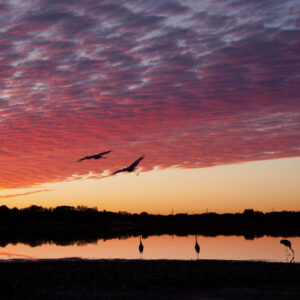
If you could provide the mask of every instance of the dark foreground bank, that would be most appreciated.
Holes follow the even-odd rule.
[[[213,299],[300,299],[300,264],[276,263],[237,261],[214,261],[210,260],[188,261],[153,260],[75,260],[8,261],[0,263],[0,299],[7,299]]]

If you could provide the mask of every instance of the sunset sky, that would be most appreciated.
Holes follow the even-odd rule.
[[[264,211],[277,210],[300,210],[300,2],[296,0],[201,0],[120,1],[80,0],[9,0],[0,3],[0,203],[9,207],[73,205],[97,206],[101,210],[162,213],[178,212],[201,213],[206,211],[233,212],[251,208]],[[139,173],[109,175],[114,171],[130,164],[144,154],[138,169]],[[106,159],[77,161],[79,158],[112,149]]]

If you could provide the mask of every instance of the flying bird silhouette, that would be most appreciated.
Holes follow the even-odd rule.
[[[118,170],[112,173],[112,175],[114,175],[121,172],[133,172],[136,168],[139,163],[144,157],[145,156],[143,156],[139,158],[135,161],[129,166]]]
[[[95,159],[106,158],[102,156],[105,155],[111,152],[111,150],[108,151],[102,152],[101,153],[89,156],[86,156],[78,160],[78,162],[80,162],[87,159]]]

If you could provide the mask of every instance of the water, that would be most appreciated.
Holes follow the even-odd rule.
[[[100,239],[96,242],[83,245],[73,245],[61,246],[51,243],[46,243],[40,246],[32,247],[28,245],[20,243],[14,244],[8,244],[4,247],[0,247],[0,259],[37,259],[66,258],[75,257],[91,259],[140,259],[140,254],[138,250],[139,241],[139,237],[132,237],[119,239],[118,238],[107,240]],[[290,250],[280,243],[281,237],[273,237],[265,236],[261,238],[256,238],[252,240],[247,240],[241,236],[220,236],[214,237],[198,236],[198,242],[200,246],[200,250],[199,259],[240,260],[259,260],[266,261],[287,262],[292,258]],[[190,260],[197,259],[195,248],[195,235],[181,236],[160,235],[162,236],[150,236],[142,240],[144,246],[143,259],[177,259]],[[294,262],[300,262],[300,237],[287,238],[292,242],[292,247],[295,253]]]

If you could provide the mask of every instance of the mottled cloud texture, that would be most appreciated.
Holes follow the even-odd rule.
[[[192,168],[300,155],[300,58],[300,4],[298,0],[246,0],[161,1],[38,0],[13,0],[0,3],[0,188],[13,188],[78,178],[87,174],[97,177],[127,165],[142,155],[147,155],[141,164],[144,170],[174,166]],[[106,159],[77,162],[77,158],[109,150],[113,150]]]

